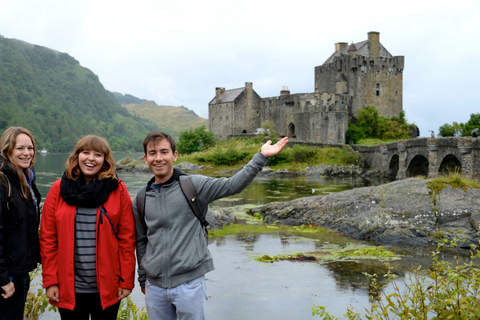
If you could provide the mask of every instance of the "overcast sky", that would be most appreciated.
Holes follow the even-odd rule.
[[[216,87],[231,89],[243,87],[246,82],[252,82],[254,90],[262,97],[278,96],[283,86],[288,86],[291,94],[314,92],[314,67],[323,64],[334,51],[334,44],[338,42],[359,42],[367,39],[370,31],[380,32],[380,41],[393,56],[405,56],[403,105],[408,121],[414,123],[420,128],[421,136],[430,136],[429,130],[436,130],[445,123],[468,121],[471,113],[480,113],[480,1],[476,0],[421,0],[397,2],[381,1],[255,0],[187,0],[114,0],[2,0],[0,7],[0,35],[21,40],[67,53],[79,61],[81,65],[93,71],[107,90],[127,94],[154,101],[160,105],[184,106],[208,119],[208,104],[214,96]]]

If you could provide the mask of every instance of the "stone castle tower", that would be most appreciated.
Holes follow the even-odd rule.
[[[321,97],[325,93],[336,92],[348,105],[350,116],[356,116],[360,109],[370,106],[375,106],[379,111],[380,115],[387,117],[398,116],[403,109],[403,78],[404,56],[392,56],[380,42],[379,32],[368,32],[368,40],[348,45],[343,42],[335,44],[335,51],[324,64],[315,68],[315,91],[320,97],[322,103],[329,103]]]
[[[402,110],[404,56],[393,56],[380,44],[378,32],[368,32],[368,40],[349,45],[343,42],[337,43],[334,52],[323,65],[315,67],[315,89],[314,93],[291,94],[287,87],[283,87],[278,97],[262,98],[254,91],[252,82],[247,82],[243,88],[234,89],[216,88],[216,94],[209,104],[209,130],[214,133],[215,137],[223,140],[240,135],[251,134],[266,121],[273,121],[275,133],[281,136],[288,136],[298,141],[334,144],[344,144],[349,118],[355,117],[360,109],[370,106],[375,106],[381,115],[387,117],[398,116]]]

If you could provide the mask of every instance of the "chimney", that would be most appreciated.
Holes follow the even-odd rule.
[[[216,90],[216,96],[215,94],[216,98],[218,104],[220,101],[220,99],[219,98],[222,93],[225,92],[225,88],[217,87]]]
[[[282,86],[282,89],[280,93],[280,96],[286,96],[290,95],[290,92],[288,86]]]
[[[246,82],[245,84],[246,96],[248,103],[251,104],[253,100],[253,83],[251,82]]]
[[[370,47],[370,57],[373,58],[378,58],[379,56],[380,46],[379,37],[380,33],[378,32],[373,31],[368,33],[368,39]]]
[[[335,52],[337,52],[344,48],[349,44],[344,42],[338,42],[340,43],[336,43],[335,46]]]

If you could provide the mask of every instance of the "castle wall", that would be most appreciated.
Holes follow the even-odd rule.
[[[266,98],[262,99],[262,122],[271,121],[275,124],[274,130],[280,136],[287,136],[295,138],[297,141],[341,144],[345,143],[345,134],[348,127],[348,108],[344,105],[336,107],[332,105],[328,106],[323,106],[319,105],[313,94],[297,94],[291,95],[285,93],[277,97]],[[335,95],[333,95],[329,101],[335,103]]]
[[[209,104],[209,125],[210,131],[214,133],[214,137],[221,140],[226,140],[229,135],[233,134],[234,112],[234,102],[228,102],[230,103],[214,104]]]
[[[284,94],[277,97],[266,98],[262,99],[260,107],[261,111],[261,122],[272,121],[274,124],[274,129],[277,134],[281,136],[285,136],[289,135],[288,131],[289,125],[295,123],[294,116],[296,109],[300,108],[299,98],[300,94],[291,95],[289,94]]]

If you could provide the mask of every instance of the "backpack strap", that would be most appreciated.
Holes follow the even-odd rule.
[[[209,224],[204,215],[203,214],[200,203],[197,200],[197,195],[190,176],[186,176],[188,177],[184,179],[179,179],[181,188],[183,193],[187,200],[193,212],[200,221],[203,226],[207,227]]]
[[[7,197],[7,204],[6,202],[7,207],[7,211],[11,211],[14,199],[13,200],[12,192],[12,188],[9,180],[7,176],[1,171],[0,172],[0,173],[5,179],[7,183],[8,188]]]
[[[144,222],[145,209],[146,193],[146,186],[144,186],[144,187],[140,189],[136,196],[136,200],[137,208],[138,213],[142,221]]]

